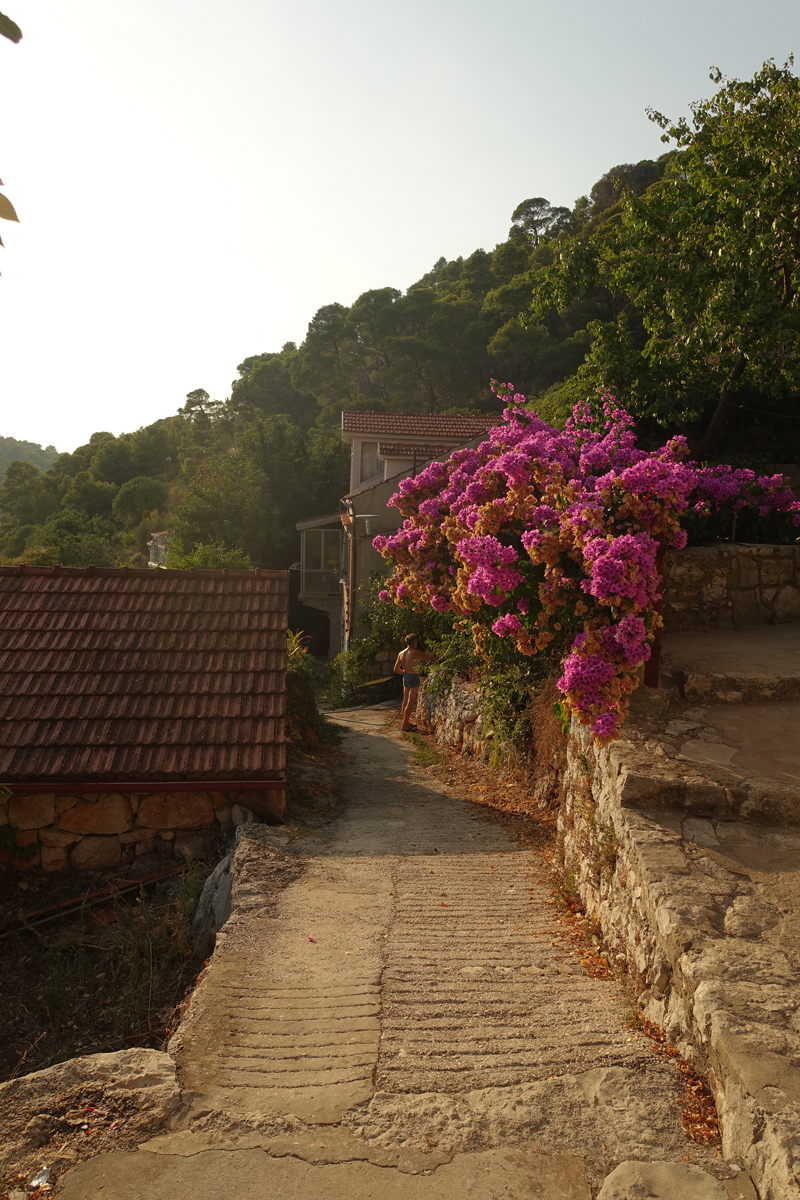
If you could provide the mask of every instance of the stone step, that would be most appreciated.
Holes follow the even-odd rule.
[[[662,665],[665,675],[671,675],[687,700],[708,704],[800,700],[800,624],[795,623],[738,631],[684,632],[665,635],[662,644]]]

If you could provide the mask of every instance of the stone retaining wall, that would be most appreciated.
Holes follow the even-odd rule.
[[[71,794],[12,794],[10,798],[0,799],[0,826],[11,826],[19,846],[37,846],[36,854],[27,861],[13,858],[13,865],[20,869],[40,867],[49,872],[67,868],[101,870],[112,869],[140,858],[182,858],[188,853],[199,858],[213,851],[218,833],[253,819],[251,812],[231,800],[227,793],[208,791],[166,793],[79,793]],[[3,861],[9,861],[8,852],[2,852]]]
[[[478,707],[480,695],[474,684],[462,679],[454,679],[448,688],[438,692],[434,676],[423,679],[418,695],[416,713],[417,724],[422,731],[432,733],[439,744],[486,762],[490,758],[494,736],[483,715],[479,714]]]
[[[755,851],[767,863],[781,852],[792,858],[800,848],[800,828],[749,826],[737,819],[706,819],[679,807],[653,807],[663,802],[644,777],[628,770],[631,745],[621,742],[598,750],[585,728],[572,727],[555,865],[565,893],[578,896],[614,966],[625,973],[633,1002],[646,1018],[660,1025],[681,1054],[707,1074],[716,1098],[725,1157],[746,1165],[758,1187],[761,1200],[787,1200],[800,1195],[800,992],[784,929],[792,914],[781,910],[775,883],[757,884],[740,863]]]
[[[665,633],[688,630],[743,629],[758,625],[800,620],[800,545],[762,545],[721,543],[717,545],[668,551],[665,564],[663,613]]]

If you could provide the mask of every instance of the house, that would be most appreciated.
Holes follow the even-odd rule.
[[[288,572],[36,567],[0,567],[0,779],[12,793],[0,801],[0,825],[9,825],[19,846],[37,844],[36,859],[44,869],[79,868],[108,869],[139,859],[208,854],[220,832],[256,814],[277,817],[283,813],[285,781],[284,727]]]
[[[147,543],[149,554],[148,566],[152,568],[157,567],[166,567],[168,554],[168,535],[167,531],[153,532],[151,539]]]
[[[350,489],[340,503],[340,512],[297,522],[301,538],[301,585],[299,598],[304,604],[328,613],[330,620],[330,659],[347,647],[356,634],[363,605],[362,588],[373,571],[385,571],[385,563],[372,546],[372,539],[379,533],[391,533],[399,527],[399,514],[387,503],[396,490],[400,477],[414,475],[432,460],[445,460],[456,447],[482,440],[488,430],[497,424],[497,416],[383,413],[343,411],[341,437],[351,445]]]
[[[478,436],[497,424],[497,416],[384,413],[344,411],[342,415],[341,437],[351,445],[350,495],[391,478],[417,470],[426,463],[438,458],[446,458],[452,450]]]

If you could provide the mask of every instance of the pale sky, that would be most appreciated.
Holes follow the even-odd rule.
[[[768,56],[781,62],[800,45],[800,9],[795,0],[673,0],[561,0],[401,0],[393,5],[354,0],[3,0],[1,7],[24,31],[19,46],[0,38],[0,174],[22,224],[0,223],[0,433],[72,450],[96,430],[127,431],[174,413],[194,387],[225,399],[242,358],[300,340],[319,306],[335,301],[350,305],[363,290],[390,285],[404,290],[440,258],[491,248],[506,237],[513,207],[531,195],[569,206],[611,166],[661,154],[660,132],[645,117],[648,104],[674,117],[714,91],[707,72],[713,63],[730,75],[751,76]]]

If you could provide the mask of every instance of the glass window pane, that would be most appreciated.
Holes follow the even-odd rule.
[[[324,534],[323,548],[324,552],[324,561],[323,565],[325,570],[338,571],[340,564],[340,534],[336,531],[326,531]]]
[[[360,480],[363,481],[377,474],[379,470],[377,454],[378,450],[378,443],[364,442],[361,446],[361,471]]]
[[[318,530],[308,530],[304,532],[305,546],[305,558],[304,565],[306,570],[320,570],[322,567],[321,555],[322,549],[322,531]]]

